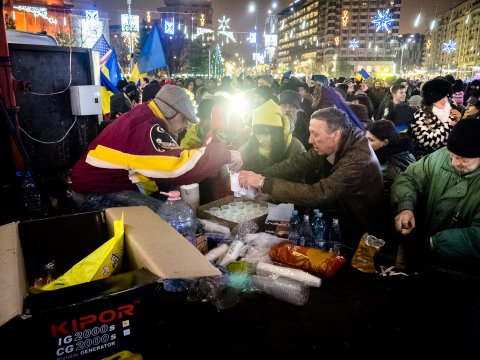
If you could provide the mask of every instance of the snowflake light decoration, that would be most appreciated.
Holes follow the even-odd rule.
[[[374,20],[372,22],[376,28],[376,32],[384,30],[389,32],[389,29],[392,25],[393,21],[392,14],[390,14],[389,9],[383,11],[377,10],[377,14],[374,16]]]
[[[353,51],[354,50],[359,47],[359,40],[356,40],[355,38],[351,40],[350,39],[349,45],[349,49],[350,47]]]
[[[443,43],[443,46],[442,51],[448,53],[446,54],[451,54],[451,53],[456,51],[456,44],[454,41],[450,40],[447,42]]]
[[[220,30],[224,32],[225,32],[230,28],[229,24],[230,18],[226,18],[224,14],[223,17],[224,18],[218,20],[220,24],[218,28]]]

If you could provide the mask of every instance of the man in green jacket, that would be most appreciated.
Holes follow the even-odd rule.
[[[285,202],[308,208],[320,208],[325,214],[339,218],[342,235],[342,244],[355,249],[361,237],[367,231],[374,234],[379,219],[380,203],[383,186],[380,165],[364,133],[354,126],[345,112],[336,108],[331,107],[315,111],[311,116],[309,124],[310,137],[309,142],[314,146],[310,150],[272,166],[261,175],[250,171],[240,171],[239,181],[242,186],[253,186],[261,189],[262,193],[269,195],[274,202],[280,203]],[[302,183],[300,179],[316,171],[319,175],[318,181],[312,184]]]
[[[395,221],[396,230],[404,235],[410,234],[414,228],[418,227],[411,239],[415,244],[408,244],[418,252],[414,254],[420,261],[431,260],[428,256],[460,265],[480,265],[480,122],[476,118],[460,120],[453,128],[448,137],[447,147],[441,148],[411,165],[396,179],[391,188],[391,197],[393,208],[396,214]]]

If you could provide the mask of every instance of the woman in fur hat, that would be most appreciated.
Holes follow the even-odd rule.
[[[422,97],[422,104],[421,109],[416,111],[414,115],[414,121],[410,125],[415,143],[415,156],[418,159],[446,145],[449,132],[454,125],[461,118],[461,114],[458,110],[453,109],[449,99],[452,87],[451,83],[439,76],[424,83],[421,89]]]

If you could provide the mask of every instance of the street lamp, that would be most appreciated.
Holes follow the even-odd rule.
[[[257,24],[257,17],[256,6],[255,2],[251,1],[248,6],[248,12],[251,13],[255,13],[255,35],[256,33],[255,40],[255,64],[257,67],[258,63],[258,43]]]
[[[127,0],[128,10],[128,23],[130,39],[129,45],[130,59],[130,73],[132,73],[133,69],[133,36],[132,21],[131,4],[131,0]]]

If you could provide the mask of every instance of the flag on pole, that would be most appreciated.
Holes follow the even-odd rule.
[[[367,71],[362,68],[363,69],[359,70],[355,76],[355,79],[359,81],[361,81],[363,79],[365,80],[369,78],[370,76]]]
[[[133,69],[129,80],[137,83],[141,76],[145,76],[150,71],[165,67],[167,63],[159,29],[157,24],[155,23],[145,44],[141,52],[138,60]]]
[[[101,75],[100,79],[101,91],[102,113],[107,115],[110,111],[110,96],[119,92],[116,85],[122,77],[121,70],[117,60],[116,54],[114,49],[110,47],[110,46],[103,33],[91,49],[95,51],[98,51],[100,55],[100,69]]]
[[[100,54],[100,68],[102,68],[108,59],[111,54],[112,50],[104,35],[105,34],[102,34],[93,46],[91,50],[98,51]]]

